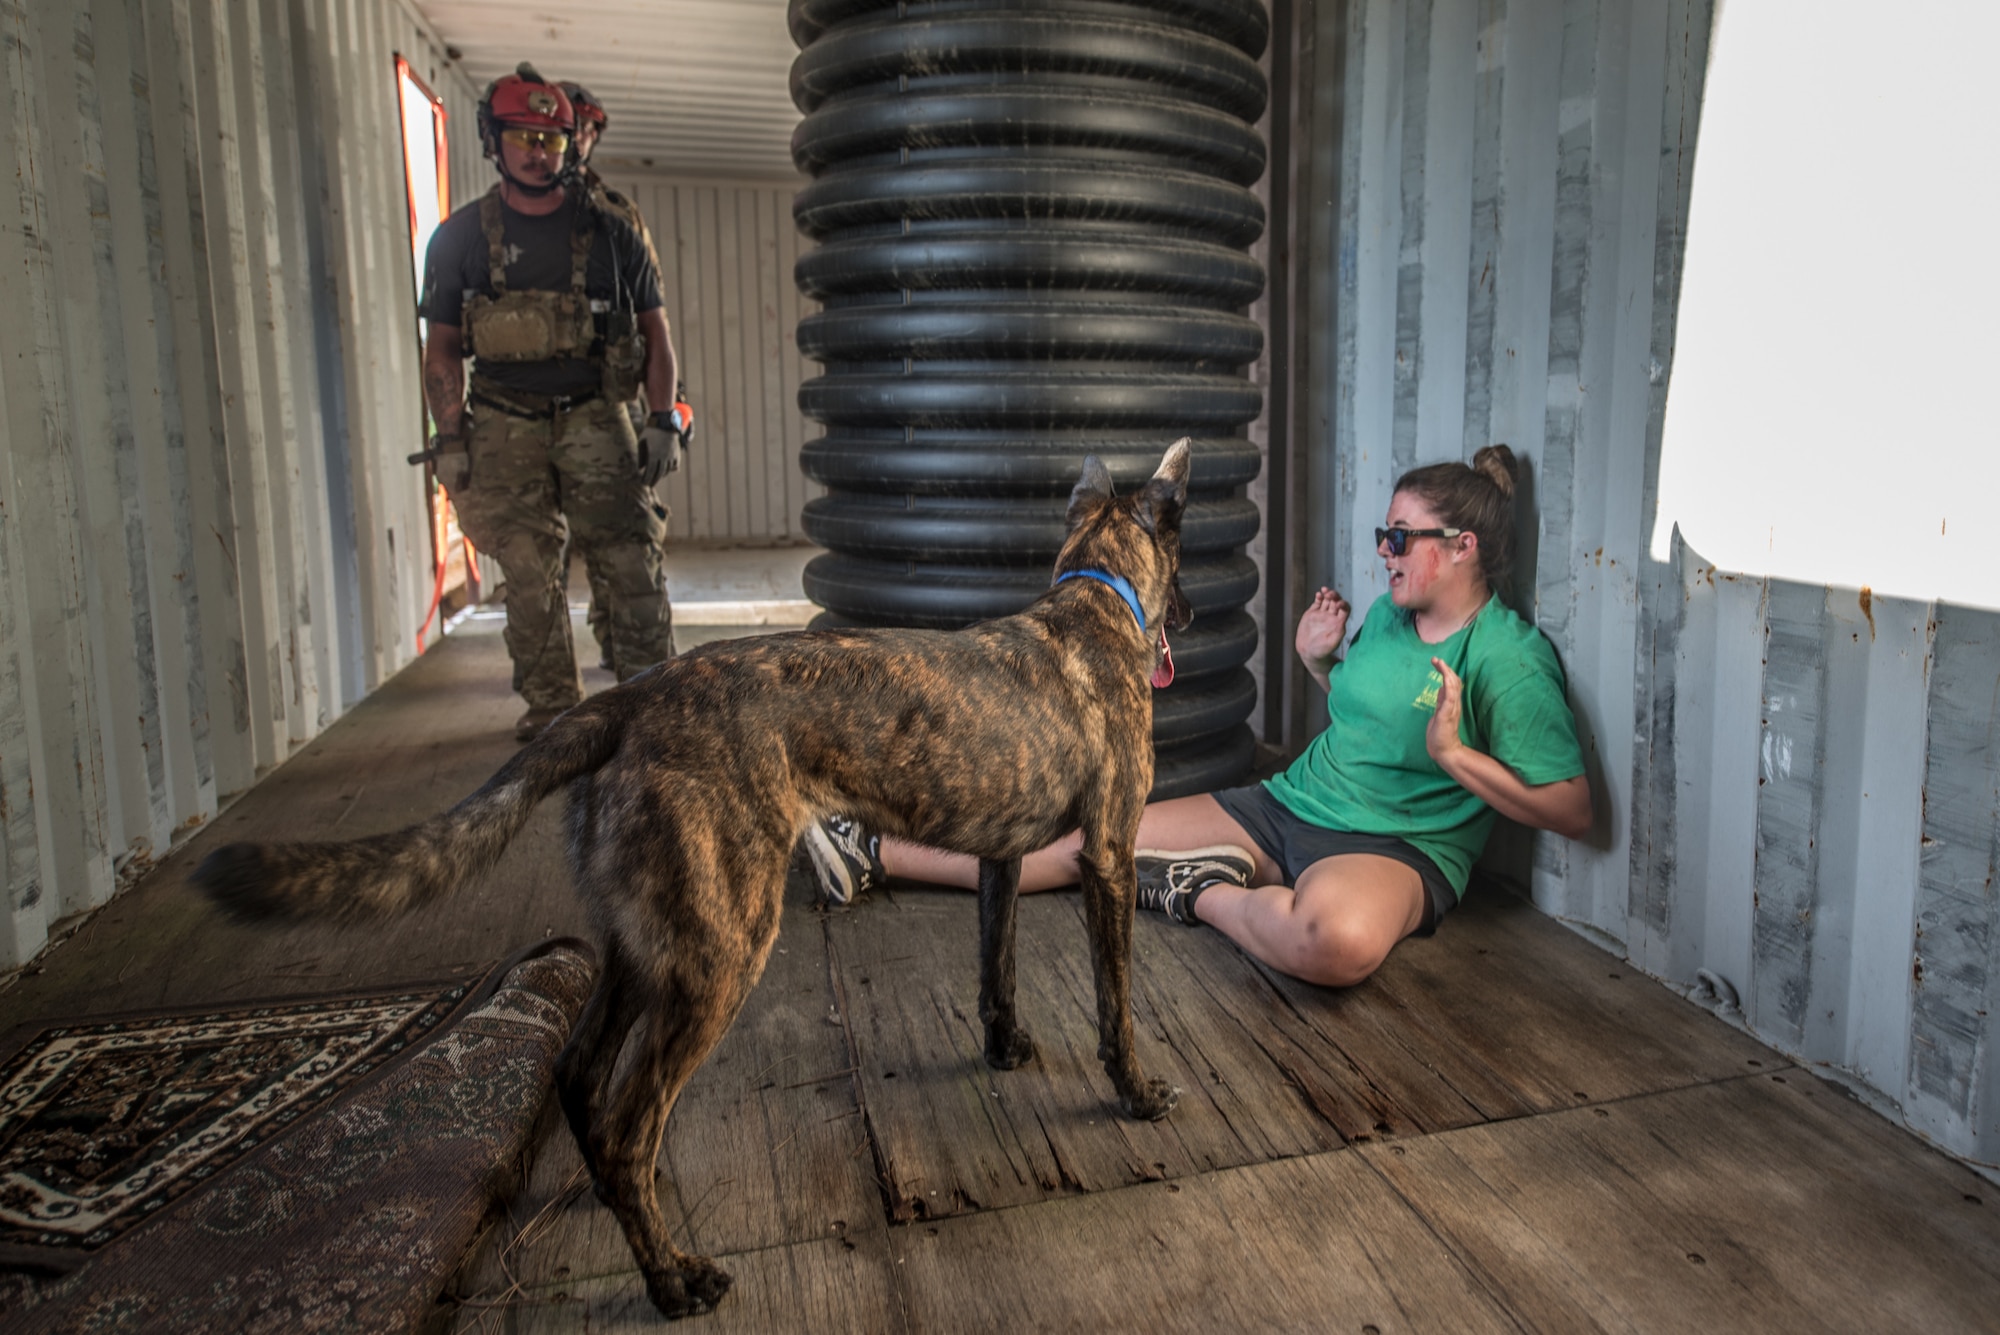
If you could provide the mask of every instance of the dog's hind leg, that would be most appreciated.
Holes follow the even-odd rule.
[[[621,1049],[640,1011],[634,1001],[630,965],[616,938],[606,941],[603,968],[576,1029],[557,1060],[556,1084],[560,1105],[601,1200],[605,1198],[606,1188],[591,1146],[590,1129],[600,1114]]]
[[[1007,860],[981,859],[979,866],[980,965],[979,1014],[985,1029],[985,1060],[993,1069],[1012,1070],[1035,1057],[1035,1044],[1019,1023],[1015,1004],[1015,930],[1021,862],[1019,858]]]
[[[1136,871],[1132,838],[1111,842],[1098,824],[1086,821],[1079,863],[1087,928],[1092,951],[1096,985],[1100,1039],[1099,1056],[1118,1093],[1121,1110],[1136,1120],[1159,1120],[1174,1107],[1181,1091],[1164,1080],[1144,1076],[1135,1055],[1130,1010],[1130,960],[1136,898]],[[1129,827],[1136,833],[1136,819]]]
[[[711,1310],[730,1288],[731,1277],[710,1258],[681,1252],[674,1245],[658,1203],[655,1170],[666,1122],[685,1083],[716,1046],[743,1007],[776,937],[784,867],[781,854],[769,886],[752,886],[744,898],[751,912],[725,925],[677,916],[639,990],[647,1013],[632,1062],[618,1079],[590,1139],[605,1188],[605,1203],[613,1210],[640,1266],[650,1299],[663,1315],[673,1318]]]

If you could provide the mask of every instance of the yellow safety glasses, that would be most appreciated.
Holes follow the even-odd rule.
[[[503,128],[501,137],[506,143],[523,150],[539,149],[554,154],[560,154],[566,151],[570,137],[567,133],[559,131],[512,127]]]

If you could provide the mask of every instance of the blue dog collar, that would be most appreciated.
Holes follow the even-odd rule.
[[[1059,583],[1072,578],[1082,577],[1096,580],[1108,586],[1120,595],[1134,615],[1142,634],[1146,632],[1145,619],[1135,591],[1130,581],[1122,576],[1098,570],[1074,570],[1058,576],[1055,583]]]

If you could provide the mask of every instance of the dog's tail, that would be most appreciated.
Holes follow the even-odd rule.
[[[624,713],[594,701],[563,716],[502,767],[486,784],[451,809],[425,821],[391,833],[339,843],[231,844],[209,854],[192,874],[192,881],[230,916],[243,921],[304,918],[350,923],[394,915],[454,892],[493,866],[540,800],[572,780],[600,769],[616,751],[624,730]]]

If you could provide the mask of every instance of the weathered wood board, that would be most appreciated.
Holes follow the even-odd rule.
[[[890,1240],[913,1331],[1392,1331],[1513,1332],[1517,1325],[1386,1182],[1351,1151],[1341,1151],[1214,1172],[1180,1182],[1150,1183],[1020,1210],[995,1211],[892,1231]]]
[[[1142,914],[1134,936],[1133,1007],[1142,1063],[1185,1090],[1181,1105],[1160,1124],[1136,1124],[1119,1117],[1096,1055],[1093,991],[1080,905],[1075,895],[1027,896],[1020,907],[1018,987],[1023,1018],[1041,1047],[1037,1061],[1014,1073],[985,1067],[977,1016],[976,905],[969,894],[898,888],[828,919],[834,969],[856,1048],[862,1097],[896,1220],[931,1218],[1320,1151],[1344,1144],[1427,1132],[1739,1075],[1769,1051],[1660,988],[1524,905],[1494,897],[1451,916],[1435,938],[1405,943],[1370,983],[1339,991],[1301,984],[1254,965],[1223,938]]]
[[[1279,989],[1302,1010],[1314,1015],[1365,1007],[1472,1104],[1483,1121],[1649,1093],[1741,1074],[1754,1061],[1775,1060],[1767,1047],[1675,995],[1517,898],[1476,889],[1431,938],[1403,942],[1376,976],[1358,988],[1335,992],[1272,975]]]
[[[1097,1058],[1094,989],[1083,926],[1075,895],[1030,896],[1020,905],[1017,990],[1022,1019],[1039,1046],[1036,1060],[1013,1072],[986,1067],[977,1012],[977,912],[973,895],[911,889],[878,896],[828,920],[834,965],[857,1054],[863,1103],[879,1147],[894,1218],[921,1219],[1030,1202],[1075,1191],[1095,1191],[1249,1161],[1332,1148],[1341,1138],[1212,1005],[1203,1005],[1207,984],[1190,977],[1159,933],[1166,923],[1141,923],[1135,950],[1135,1035],[1144,1068],[1184,1089],[1183,1101],[1159,1123],[1134,1123],[1118,1113],[1112,1088]],[[1188,942],[1193,954],[1214,943]]]
[[[1487,1125],[1360,1152],[1529,1329],[1730,1330],[1994,1330],[2000,1314],[2000,1193],[1973,1173],[1936,1153],[1809,1073],[1789,1068],[1591,1108]]]
[[[714,1312],[692,1319],[703,1335],[763,1335],[778,1331],[898,1333],[910,1329],[903,1316],[889,1237],[879,1222],[871,1232],[718,1256],[734,1285]],[[655,1335],[668,1327],[650,1303],[636,1270],[620,1274],[562,1279],[546,1285],[526,1287],[501,1301],[482,1299],[460,1309],[451,1328],[458,1335],[564,1335],[585,1330],[595,1335]]]

